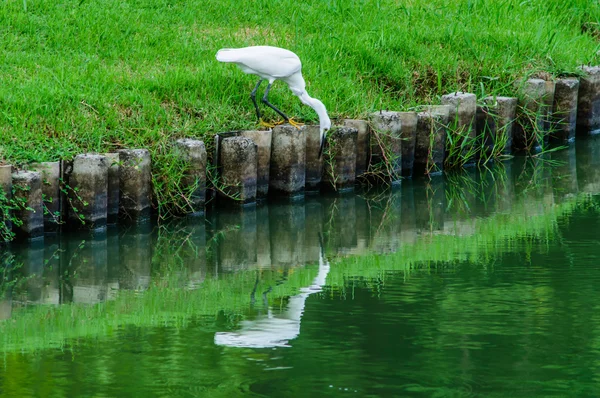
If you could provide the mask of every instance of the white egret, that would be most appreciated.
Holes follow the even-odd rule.
[[[216,55],[216,59],[220,62],[235,63],[244,73],[258,75],[260,79],[250,94],[260,123],[269,126],[262,119],[260,110],[256,101],[256,93],[261,83],[267,79],[269,83],[261,101],[284,118],[285,122],[298,126],[296,122],[292,121],[288,116],[268,101],[268,95],[274,80],[281,80],[287,83],[292,92],[305,104],[313,108],[319,116],[321,137],[320,155],[325,141],[326,131],[331,128],[331,122],[324,105],[320,100],[310,97],[305,88],[306,84],[301,72],[302,65],[298,56],[291,51],[281,48],[269,46],[253,46],[242,48],[227,48],[219,50]]]

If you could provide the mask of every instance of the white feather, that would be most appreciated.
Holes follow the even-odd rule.
[[[291,91],[305,104],[313,108],[317,113],[319,117],[322,143],[324,142],[326,131],[331,128],[331,122],[325,106],[322,102],[315,98],[310,97],[306,91],[306,84],[301,72],[302,65],[298,56],[291,51],[281,48],[269,46],[253,46],[242,48],[227,48],[219,50],[216,55],[216,59],[221,62],[232,63],[236,64],[243,72],[256,75],[272,83],[276,80],[281,80],[287,83]]]

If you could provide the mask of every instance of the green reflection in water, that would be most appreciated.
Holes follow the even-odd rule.
[[[510,163],[499,169],[404,184],[399,191],[374,197],[350,196],[310,199],[301,204],[268,206],[240,211],[214,211],[206,224],[193,220],[159,228],[148,225],[84,237],[61,237],[14,252],[17,265],[2,305],[1,344],[5,362],[0,377],[0,391],[7,396],[339,396],[351,394],[358,396],[506,396],[593,396],[598,394],[598,345],[600,334],[596,293],[599,285],[600,169],[595,147],[577,147],[577,162],[571,151],[553,154],[552,164],[544,160]],[[245,330],[275,333],[281,325],[269,319],[293,320],[298,336],[287,341],[290,347],[244,348],[237,342],[216,340],[221,333],[241,334]],[[314,282],[325,262],[330,265],[323,288]]]

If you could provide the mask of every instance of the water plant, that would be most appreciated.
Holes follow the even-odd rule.
[[[14,225],[18,226],[22,224],[21,220],[14,216],[13,211],[17,209],[16,205],[16,201],[10,196],[0,187],[0,242],[9,242],[13,240],[15,236],[15,234],[12,229],[13,224]]]

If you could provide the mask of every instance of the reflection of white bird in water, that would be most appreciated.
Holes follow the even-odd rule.
[[[268,313],[264,317],[254,320],[241,322],[241,329],[234,332],[220,332],[216,333],[214,338],[215,344],[224,346],[256,348],[289,347],[288,341],[296,338],[300,333],[300,326],[301,318],[303,314],[306,300],[310,294],[320,292],[325,284],[326,278],[330,269],[330,265],[325,259],[321,250],[318,273],[310,286],[301,288],[300,293],[294,296],[290,297],[287,309],[279,315],[273,315],[271,308],[268,308]]]
[[[266,46],[253,46],[244,48],[228,49],[222,49],[217,52],[216,59],[221,62],[236,63],[244,73],[258,75],[260,79],[250,94],[260,123],[269,127],[273,127],[262,120],[260,110],[256,101],[256,93],[263,80],[268,80],[268,86],[261,101],[283,117],[285,121],[295,126],[299,125],[268,101],[268,95],[274,80],[282,80],[287,83],[292,92],[305,104],[313,108],[319,116],[321,137],[321,146],[319,154],[321,154],[325,140],[325,131],[331,128],[331,123],[324,105],[320,100],[310,97],[306,91],[306,85],[301,72],[302,65],[298,55],[288,50],[276,47]]]

